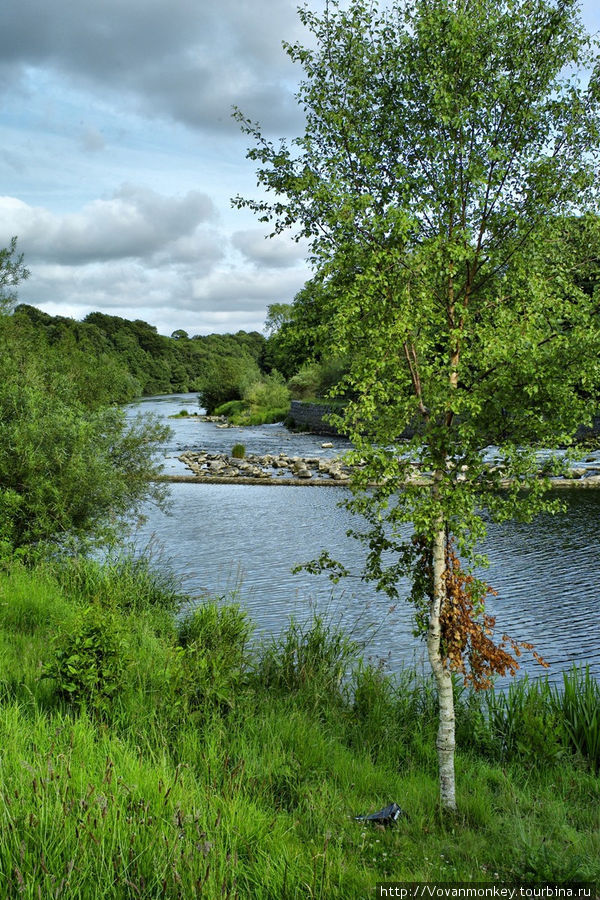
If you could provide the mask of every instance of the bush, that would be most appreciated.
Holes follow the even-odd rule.
[[[243,400],[232,400],[218,406],[214,411],[214,415],[229,417],[241,414],[245,411],[249,409],[249,404]]]
[[[246,450],[244,445],[240,443],[236,443],[232,448],[231,457],[238,459],[244,459]]]
[[[17,345],[10,337],[10,330],[0,316],[0,522],[0,544],[32,554],[45,546],[77,548],[114,541],[130,523],[132,513],[148,498],[165,499],[164,487],[153,480],[163,467],[156,457],[170,430],[156,421],[137,419],[131,422],[120,408],[90,409],[74,397],[72,381],[48,370],[44,359],[38,359],[30,348]]]
[[[44,667],[43,676],[55,680],[57,694],[71,704],[85,707],[93,714],[103,719],[109,719],[116,698],[124,684],[128,665],[127,647],[122,621],[116,613],[95,603],[81,612],[71,629],[58,639],[53,660]]]
[[[282,376],[275,369],[271,374],[263,376],[260,380],[255,382],[248,386],[244,393],[244,398],[250,405],[253,409],[257,407],[260,409],[285,408],[289,405],[290,393]]]
[[[235,356],[226,356],[210,360],[206,367],[205,380],[200,392],[200,401],[209,414],[216,412],[217,408],[228,401],[242,399],[247,388],[254,382],[260,380],[261,374],[257,363],[248,353],[244,352]]]

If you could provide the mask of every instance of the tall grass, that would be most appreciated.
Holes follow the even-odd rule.
[[[166,595],[148,586],[149,573],[122,565],[122,584],[112,563],[106,573],[83,561],[69,567],[28,571],[16,565],[0,576],[0,639],[2,648],[18,647],[0,659],[0,898],[176,898],[189,897],[285,900],[369,897],[380,880],[455,881],[600,880],[600,782],[594,770],[593,742],[576,744],[567,726],[557,732],[560,753],[540,754],[537,723],[545,740],[559,721],[589,720],[597,685],[587,673],[569,677],[563,690],[525,683],[488,700],[464,691],[457,696],[459,814],[449,821],[439,817],[435,755],[436,701],[431,682],[409,671],[391,679],[382,668],[361,664],[357,646],[338,628],[319,615],[304,624],[292,622],[280,637],[261,645],[250,645],[251,623],[238,605],[208,601],[176,622]],[[408,812],[396,828],[381,832],[353,819],[395,800]],[[85,680],[92,670],[94,680],[89,693],[64,690],[69,678]],[[117,689],[106,692],[116,674]]]
[[[583,669],[575,667],[569,672],[563,673],[563,681],[562,690],[556,686],[552,691],[551,701],[552,707],[560,718],[561,726],[570,744],[583,758],[587,759],[596,773],[600,772],[600,685],[592,676],[588,666]]]
[[[51,564],[50,571],[67,595],[85,603],[95,601],[113,606],[122,610],[142,610],[149,607],[174,612],[182,605],[186,597],[180,582],[169,567],[152,558],[151,549],[141,553],[112,553],[101,561],[87,557],[66,557]]]

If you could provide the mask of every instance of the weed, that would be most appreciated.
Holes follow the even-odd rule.
[[[57,694],[70,703],[80,707],[84,706],[102,718],[108,718],[115,700],[126,679],[127,659],[125,638],[122,621],[116,613],[97,604],[83,609],[72,628],[58,639],[54,657],[44,668],[43,677],[52,678],[56,684]]]

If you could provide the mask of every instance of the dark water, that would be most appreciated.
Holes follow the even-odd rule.
[[[323,576],[290,575],[292,565],[310,560],[324,549],[358,573],[361,561],[361,546],[345,532],[355,522],[347,512],[338,508],[342,488],[189,484],[172,484],[170,515],[151,509],[136,538],[140,546],[152,540],[177,572],[184,576],[188,593],[233,594],[247,607],[260,632],[272,633],[284,628],[291,615],[306,620],[314,607],[327,611],[359,640],[368,642],[365,654],[387,658],[392,668],[425,659],[423,644],[412,636],[411,608],[401,602],[391,613],[389,601],[355,578],[334,586]],[[497,632],[534,643],[537,651],[551,664],[549,675],[554,680],[573,663],[587,663],[600,678],[600,489],[563,491],[569,509],[564,516],[540,518],[530,525],[512,523],[491,526],[484,549],[491,563],[484,577],[499,593],[488,601],[488,610],[497,617]],[[166,473],[186,471],[174,457],[184,449],[228,450],[240,440],[249,452],[284,452],[300,455],[336,455],[345,445],[340,440],[331,451],[320,446],[329,439],[311,435],[291,435],[280,426],[220,430],[216,425],[192,419],[169,420],[175,432],[167,452]],[[181,409],[197,409],[195,399],[186,394],[143,400],[136,409],[166,416]],[[544,673],[527,654],[520,668],[534,678]]]

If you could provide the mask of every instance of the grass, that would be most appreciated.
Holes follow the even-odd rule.
[[[214,415],[225,416],[230,424],[240,426],[254,426],[282,422],[287,416],[289,412],[289,404],[283,407],[260,407],[251,405],[248,401],[241,400],[237,401],[230,401],[214,409]]]
[[[176,620],[173,613],[185,600],[165,571],[155,576],[149,563],[120,558],[101,566],[83,560],[30,570],[10,563],[0,575],[0,898],[230,897],[277,900],[374,897],[377,881],[599,882],[600,876],[600,782],[596,771],[593,710],[599,685],[584,671],[567,675],[562,689],[524,682],[507,695],[458,694],[458,814],[442,818],[438,806],[435,750],[436,702],[430,683],[409,670],[393,681],[380,669],[360,663],[355,646],[340,630],[318,616],[304,625],[292,622],[283,634],[257,647],[250,642],[251,624],[240,606],[212,601]],[[408,813],[395,827],[383,832],[356,821],[353,816],[379,808],[394,800]],[[118,691],[105,693],[115,677]]]

